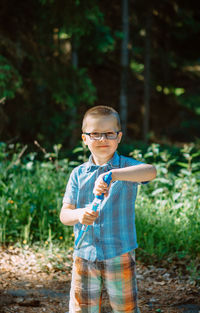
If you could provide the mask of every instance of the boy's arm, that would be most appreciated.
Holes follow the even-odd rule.
[[[147,164],[138,164],[140,165],[128,166],[130,167],[119,168],[111,170],[112,174],[112,181],[127,181],[140,183],[142,182],[146,182],[152,180],[156,177],[156,169],[153,165]],[[110,186],[108,187],[106,183],[103,180],[103,176],[107,173],[104,173],[99,176],[95,183],[94,191],[93,189],[94,194],[99,195],[103,192],[107,197]]]
[[[79,222],[82,224],[88,225],[92,225],[98,216],[98,212],[95,212],[93,211],[89,208],[79,209],[75,209],[75,205],[70,204],[66,203],[63,203],[60,214],[60,221],[65,225],[72,226],[78,223]]]
[[[140,165],[131,166],[112,170],[112,181],[118,180],[135,182],[141,183],[139,182],[144,182],[152,180],[156,177],[156,169],[153,165],[147,164],[138,164]]]

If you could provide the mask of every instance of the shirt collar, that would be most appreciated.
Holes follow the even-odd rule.
[[[120,164],[120,158],[117,152],[115,152],[113,156],[107,163],[100,166],[95,164],[94,165],[93,159],[91,154],[87,163],[86,161],[86,171],[88,172],[92,169],[96,169],[100,167],[105,168],[107,168],[107,170],[110,170],[114,168],[119,168]]]

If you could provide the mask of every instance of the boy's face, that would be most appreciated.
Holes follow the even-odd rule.
[[[109,116],[102,116],[96,117],[88,116],[86,122],[86,126],[85,133],[113,133],[116,135],[116,139],[107,139],[105,135],[104,135],[98,140],[91,139],[89,135],[83,134],[82,133],[82,138],[85,144],[86,145],[87,145],[93,156],[94,162],[99,165],[101,165],[105,163],[112,158],[117,148],[122,136],[122,132],[119,132],[119,135],[115,134],[115,132],[118,132],[120,130],[117,125],[117,121],[115,117],[111,115]]]

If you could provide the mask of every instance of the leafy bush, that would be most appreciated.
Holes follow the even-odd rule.
[[[186,145],[174,154],[174,150],[166,149],[153,143],[145,152],[135,148],[130,154],[136,158],[155,165],[157,169],[157,178],[148,184],[139,187],[139,192],[136,204],[136,223],[139,246],[138,250],[140,257],[147,259],[155,258],[160,259],[172,256],[184,257],[188,256],[199,259],[200,251],[200,209],[200,189],[199,185],[200,179],[200,164],[199,160],[200,150],[198,145]],[[53,242],[61,242],[65,245],[72,245],[73,238],[72,227],[65,227],[59,220],[59,213],[66,184],[72,168],[87,159],[87,151],[79,145],[73,152],[73,162],[66,158],[59,159],[60,145],[55,145],[52,154],[43,150],[44,155],[40,159],[37,152],[25,153],[26,148],[19,145],[7,145],[1,142],[0,149],[0,191],[1,195],[0,202],[0,242],[5,243],[20,241],[25,243],[42,242],[46,244]]]
[[[3,98],[7,98],[9,99],[14,98],[16,91],[21,87],[22,83],[22,79],[17,70],[6,58],[1,55],[0,56],[0,99]]]
[[[159,145],[153,144],[148,149],[146,153],[142,155],[140,150],[133,151],[131,154],[138,158],[155,165],[157,169],[157,178],[147,185],[140,187],[140,191],[136,203],[136,223],[139,245],[143,251],[151,257],[155,255],[160,259],[170,254],[181,256],[191,255],[192,258],[200,255],[200,248],[199,244],[200,240],[200,189],[199,185],[200,179],[200,164],[199,160],[200,152],[194,145],[186,145],[180,151],[179,157],[172,157],[168,150],[161,151]]]
[[[43,161],[36,160],[36,153],[29,153],[22,161],[20,157],[24,149],[19,145],[15,145],[17,146],[1,144],[0,161],[0,172],[1,176],[0,183],[0,190],[1,194],[0,203],[1,208],[0,215],[1,222],[0,235],[0,241],[4,243],[17,240],[25,243],[29,243],[37,241],[49,242],[61,238],[69,239],[72,229],[68,227],[63,227],[59,220],[59,213],[62,203],[62,199],[66,183],[73,164],[67,159],[58,160],[58,154],[60,146],[54,146],[54,153],[45,153]]]

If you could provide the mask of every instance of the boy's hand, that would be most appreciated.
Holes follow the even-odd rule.
[[[111,182],[108,187],[108,185],[103,179],[103,177],[108,173],[105,173],[100,175],[99,176],[95,182],[95,186],[94,187],[93,192],[95,195],[99,195],[104,194],[104,196],[108,196],[109,191],[111,184]]]
[[[88,225],[92,225],[97,218],[98,218],[99,214],[99,213],[92,210],[92,209],[85,207],[87,208],[81,209],[79,210],[79,214],[78,218],[80,223],[83,224]]]

